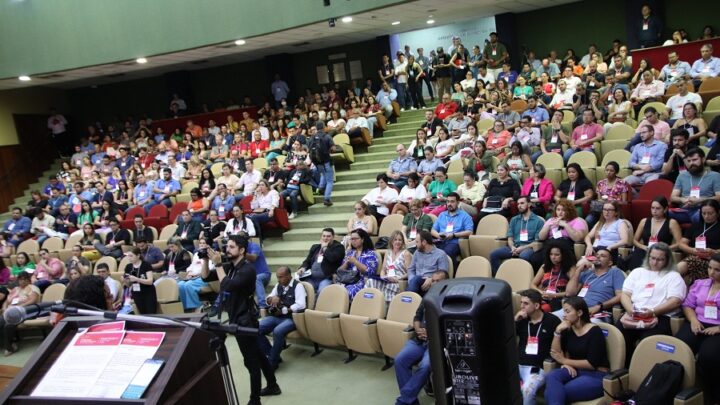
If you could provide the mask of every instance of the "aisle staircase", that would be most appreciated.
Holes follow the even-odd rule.
[[[279,237],[266,239],[263,248],[269,265],[273,271],[285,264],[292,269],[297,269],[305,258],[310,247],[319,241],[322,228],[332,227],[340,238],[347,233],[346,226],[348,220],[353,213],[353,205],[365,195],[371,188],[376,187],[376,175],[386,171],[390,161],[398,155],[395,151],[397,143],[402,143],[407,147],[414,138],[416,131],[424,121],[424,110],[404,111],[399,119],[385,131],[382,138],[375,138],[367,152],[355,152],[356,161],[348,169],[340,168],[337,172],[332,196],[333,206],[325,207],[322,203],[322,196],[315,196],[315,204],[309,207],[309,212],[303,212],[296,218],[291,221],[291,229]]]
[[[11,209],[14,207],[19,207],[24,210],[31,198],[31,191],[40,190],[47,185],[49,176],[54,175],[60,170],[61,160],[57,158],[48,169],[43,172],[36,182],[28,185],[22,196],[17,197],[8,207],[2,207],[0,217],[0,225],[7,221],[11,216]]]

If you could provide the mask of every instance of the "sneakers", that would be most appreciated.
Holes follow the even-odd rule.
[[[293,212],[288,215],[288,219],[294,219],[296,216],[297,215]]]
[[[413,111],[417,109],[415,107],[411,107],[410,110]]]
[[[404,106],[403,109],[402,107],[400,111],[402,112],[406,111],[405,110]]]
[[[209,318],[212,318],[218,316],[219,313],[218,308],[218,307],[214,305],[210,307],[208,312],[207,313]]]
[[[333,202],[330,200],[326,200],[322,203],[326,206],[329,207],[333,205]]]
[[[273,384],[261,389],[260,394],[260,396],[269,396],[280,395],[282,392],[278,384]]]

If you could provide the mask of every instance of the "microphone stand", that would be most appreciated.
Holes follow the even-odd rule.
[[[123,314],[107,311],[90,310],[64,305],[53,305],[50,310],[55,312],[72,315],[99,316],[111,320],[125,320],[153,324],[175,326],[181,325],[191,327],[214,335],[209,342],[209,347],[214,353],[219,364],[227,398],[230,405],[236,405],[240,404],[234,381],[228,353],[225,343],[227,335],[257,336],[259,332],[257,328],[244,327],[231,324],[223,324],[206,319],[201,322],[182,321],[170,318],[150,316]]]

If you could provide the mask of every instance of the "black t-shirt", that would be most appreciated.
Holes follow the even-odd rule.
[[[142,260],[138,269],[134,268],[133,264],[129,263],[125,266],[124,273],[127,275],[131,275],[143,279],[147,279],[147,273],[153,271],[149,263]],[[140,287],[140,293],[148,292],[155,289],[154,285],[148,285],[137,283]]]
[[[485,198],[492,196],[498,196],[504,198],[511,198],[517,199],[521,191],[518,182],[513,179],[509,178],[503,182],[501,182],[496,178],[491,180],[488,186]]]
[[[544,359],[548,358],[553,338],[553,334],[556,328],[561,322],[554,314],[545,314],[540,322],[534,325],[526,319],[516,322],[516,334],[519,338],[518,351],[518,360],[520,365],[524,365],[542,368]],[[528,326],[530,331],[530,336],[537,336],[539,340],[538,355],[528,355],[525,351],[528,335]]]
[[[230,323],[234,323],[240,326],[253,327],[257,327],[258,323],[257,319],[259,314],[254,297],[256,278],[256,273],[254,265],[246,260],[242,260],[230,270],[220,284],[221,292],[226,292],[230,294],[229,297],[225,298],[224,307],[228,312]]]
[[[715,224],[706,225],[703,220],[698,224],[693,224],[686,232],[685,236],[689,241],[689,246],[694,247],[696,238],[704,234],[706,241],[707,248],[712,249],[720,249],[720,222],[716,222]]]
[[[593,326],[582,336],[577,336],[571,328],[564,330],[561,336],[561,347],[566,353],[568,358],[572,360],[586,360],[595,368],[604,367],[609,369],[609,362],[607,354],[607,349],[605,337],[601,328],[597,326]]]
[[[435,67],[435,77],[450,77],[450,67]],[[437,64],[441,65],[445,65],[449,63],[451,57],[444,53],[437,56]]]
[[[574,188],[575,196],[575,200],[583,198],[586,190],[592,190],[593,188],[592,184],[587,178],[576,181]],[[561,182],[558,188],[562,193],[562,198],[567,198],[568,192],[571,191],[571,179],[566,179]]]

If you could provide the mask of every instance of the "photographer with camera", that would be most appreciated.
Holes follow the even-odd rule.
[[[307,295],[304,286],[297,280],[293,278],[290,269],[286,266],[281,266],[276,272],[278,283],[266,299],[269,315],[261,319],[259,329],[260,336],[259,341],[261,349],[268,358],[274,369],[277,369],[281,361],[280,354],[285,346],[286,336],[296,328],[292,317],[292,313],[304,310],[306,306]],[[267,338],[267,333],[272,333],[272,347]]]
[[[226,257],[213,249],[207,248],[207,257],[203,259],[201,277],[206,281],[220,280],[221,295],[228,294],[224,301],[224,305],[229,314],[229,322],[238,326],[258,328],[258,309],[253,294],[255,290],[256,273],[253,264],[246,260],[245,256],[248,245],[248,238],[233,235],[229,237],[226,247]],[[249,405],[260,404],[260,396],[267,395],[279,395],[281,391],[277,383],[272,366],[267,358],[261,354],[257,336],[249,336],[237,335],[236,339],[244,360],[244,364],[250,375],[250,387],[251,391]],[[261,391],[261,370],[269,385]],[[211,273],[209,267],[210,260],[216,265],[216,271]]]

